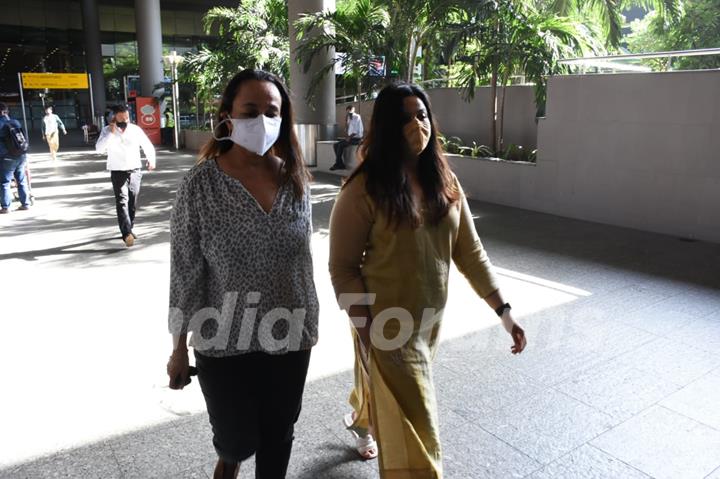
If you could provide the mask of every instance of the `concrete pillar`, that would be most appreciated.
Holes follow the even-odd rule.
[[[84,41],[85,56],[87,72],[90,73],[92,80],[90,87],[92,90],[92,97],[94,101],[95,115],[100,117],[104,113],[106,106],[105,85],[102,60],[99,17],[97,5],[97,0],[82,0],[82,9]]]
[[[297,63],[294,51],[297,46],[296,33],[294,23],[302,13],[312,13],[327,10],[335,11],[335,0],[293,0],[288,3],[290,31],[290,86],[297,125],[317,125],[317,131],[318,139],[331,139],[334,134],[336,121],[335,110],[335,78],[334,73],[330,72],[318,87],[312,105],[305,98],[313,76],[325,65],[334,58],[334,49],[316,56],[307,73],[303,73],[303,67]],[[313,160],[307,161],[312,165]]]
[[[140,73],[141,96],[151,96],[155,85],[162,82],[164,77],[162,50],[162,35],[160,5],[160,0],[135,0],[135,17]]]

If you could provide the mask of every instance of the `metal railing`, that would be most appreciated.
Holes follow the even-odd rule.
[[[372,91],[362,92],[358,94],[341,96],[335,98],[336,104],[348,103],[351,102],[363,101],[374,98],[377,92],[374,90],[370,90]]]
[[[375,98],[379,90],[370,90],[359,94],[340,96],[335,99],[337,104],[369,100]],[[418,81],[414,83],[421,86],[425,89],[440,88],[452,88],[451,84],[452,80],[446,77],[440,78]],[[510,85],[523,85],[528,84],[524,75],[512,75],[510,78]]]
[[[646,53],[625,54],[572,58],[560,60],[559,63],[565,65],[578,66],[582,69],[589,67],[608,70],[630,72],[651,72],[652,68],[645,66],[620,63],[615,62],[655,59],[670,59],[680,57],[715,56],[720,55],[720,48],[704,48],[706,49],[683,50]]]
[[[579,66],[583,74],[587,67],[618,72],[633,72],[644,73],[653,71],[651,67],[640,65],[615,63],[619,61],[632,61],[652,59],[706,56],[720,56],[720,48],[706,48],[702,49],[670,51],[648,53],[626,54],[572,58],[560,60],[558,63],[566,65]],[[336,97],[336,104],[350,102],[361,101],[374,98],[377,92],[372,90],[358,94]],[[448,87],[451,82],[449,78],[439,78],[416,82],[425,88],[441,88]],[[511,79],[511,85],[520,85],[527,84],[524,75],[513,75]]]
[[[673,57],[706,56],[720,55],[720,48],[708,48],[706,49],[685,50],[677,51],[671,51],[648,53],[627,54],[587,57],[583,57],[560,60],[559,63],[564,64],[580,63],[587,59],[600,60],[616,60],[639,59],[666,58]]]

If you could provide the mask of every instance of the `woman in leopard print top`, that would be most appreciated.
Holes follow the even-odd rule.
[[[201,159],[180,184],[171,218],[171,251],[170,328],[176,342],[167,368],[172,388],[183,388],[189,372],[186,335],[191,332],[200,385],[206,400],[218,461],[214,477],[236,477],[241,462],[255,454],[258,477],[285,477],[291,451],[294,423],[298,420],[311,349],[317,342],[318,304],[314,282],[310,244],[312,229],[309,176],[301,157],[293,127],[292,107],[285,86],[274,76],[263,71],[246,70],[238,74],[226,85],[213,138],[201,151]]]

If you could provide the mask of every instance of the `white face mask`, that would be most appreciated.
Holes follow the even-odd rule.
[[[219,123],[218,126],[227,121],[231,122],[233,126],[230,136],[219,138],[215,136],[215,132],[213,130],[213,136],[217,141],[226,140],[230,140],[248,150],[262,156],[269,150],[279,137],[282,118],[278,116],[271,118],[264,115],[259,115],[254,118],[240,119],[228,118]]]

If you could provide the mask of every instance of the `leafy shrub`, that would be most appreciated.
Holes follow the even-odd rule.
[[[452,136],[454,137],[447,138],[443,135],[439,135],[439,140],[443,149],[446,153],[459,154],[463,144],[462,140],[458,137]]]
[[[537,156],[537,151],[536,149],[529,151],[520,145],[510,144],[505,149],[500,152],[499,157],[508,161],[526,162],[530,162],[535,163]]]
[[[484,158],[490,158],[494,156],[492,149],[488,146],[484,145],[478,145],[474,140],[471,146],[466,146],[460,147],[461,154],[465,154],[468,156]]]
[[[529,151],[520,145],[510,144],[499,152],[495,153],[492,148],[486,145],[480,145],[473,141],[471,145],[464,145],[461,139],[457,137],[445,137],[440,134],[439,140],[445,152],[451,154],[458,154],[478,158],[500,158],[508,161],[527,162],[535,163],[537,158],[537,149]]]

